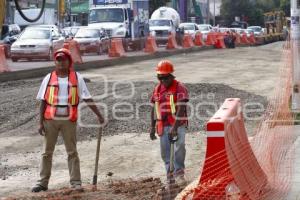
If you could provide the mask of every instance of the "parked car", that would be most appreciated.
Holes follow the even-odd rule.
[[[197,24],[193,23],[181,23],[179,26],[179,28],[183,28],[184,29],[184,33],[192,34],[191,35],[193,39],[194,39],[197,32],[201,32],[200,31]]]
[[[13,62],[17,61],[24,58],[29,60],[36,59],[40,59],[53,60],[53,53],[57,50],[63,47],[64,39],[57,30],[48,28],[34,27],[28,27],[22,32],[16,41],[12,44],[11,49],[11,57]]]
[[[246,29],[249,29],[253,31],[255,36],[259,36],[263,35],[264,32],[262,27],[258,26],[250,26]]]
[[[250,37],[251,33],[253,33],[255,35],[254,31],[251,29],[246,29],[245,31],[247,35],[247,37]]]
[[[108,51],[109,43],[109,38],[104,29],[89,28],[85,27],[79,29],[74,38],[74,40],[78,42],[80,47],[80,52],[83,53],[96,53],[99,55],[103,53]]]
[[[74,26],[70,27],[67,27],[63,29],[64,33],[65,33],[65,37],[68,38],[73,38],[76,34],[81,27],[82,29],[82,26]]]
[[[203,36],[203,39],[206,40],[207,38],[208,33],[212,32],[213,27],[209,24],[199,24],[198,27]]]

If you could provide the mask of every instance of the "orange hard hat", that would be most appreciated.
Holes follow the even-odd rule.
[[[174,68],[172,63],[170,62],[172,61],[167,60],[163,60],[159,62],[156,69],[157,74],[169,74],[174,72]]]
[[[63,59],[65,58],[69,59],[71,63],[73,62],[70,50],[69,50],[65,48],[60,48],[62,49],[58,49],[54,54],[54,57],[55,61],[58,57],[62,57]]]

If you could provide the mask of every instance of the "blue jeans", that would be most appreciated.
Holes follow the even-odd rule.
[[[185,126],[182,126],[178,127],[178,139],[175,143],[174,146],[174,170],[175,168],[174,175],[176,176],[183,175],[184,173],[185,164],[184,164],[186,152],[185,145],[185,134],[186,128]],[[167,174],[169,174],[170,164],[170,147],[171,145],[169,139],[169,133],[172,127],[171,126],[168,126],[164,127],[164,132],[160,139],[161,156],[163,161],[164,161]]]

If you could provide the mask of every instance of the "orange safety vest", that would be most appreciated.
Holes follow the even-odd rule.
[[[166,102],[166,106],[164,109],[166,110],[164,110],[167,116],[167,119],[162,119],[161,104],[162,102],[161,97],[159,91],[160,93],[161,84],[157,85],[155,88],[154,93],[155,108],[156,124],[157,135],[161,136],[163,135],[164,123],[163,125],[164,120],[168,120],[171,124],[172,125],[174,125],[176,121],[176,112],[177,108],[176,104],[177,100],[177,89],[178,83],[175,79],[174,81],[170,88],[168,88],[166,98],[167,98],[165,104]]]
[[[58,78],[56,72],[57,71],[53,71],[50,76],[50,79],[48,83],[44,98],[45,98],[46,104],[46,108],[44,114],[44,118],[50,120],[54,119],[56,112],[57,107],[68,107],[68,111],[69,119],[70,121],[75,122],[77,121],[77,110],[79,102],[78,87],[78,81],[76,72],[72,70],[69,74],[68,79],[69,84],[68,87],[68,105],[66,106],[62,106],[58,105],[58,93],[59,89]]]

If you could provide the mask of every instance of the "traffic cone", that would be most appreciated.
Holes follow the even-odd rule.
[[[211,46],[215,44],[214,36],[213,33],[209,32],[211,33],[208,33],[206,41],[206,45],[209,46]]]
[[[241,44],[249,44],[248,37],[247,39],[247,34],[245,33],[243,33],[241,37]]]
[[[190,48],[194,46],[193,40],[191,35],[189,34],[184,34],[183,40],[183,44],[182,47],[185,48]]]
[[[201,32],[197,32],[199,33],[196,33],[195,38],[195,42],[194,42],[196,46],[201,46],[205,45],[203,41],[202,33]]]
[[[170,33],[168,37],[168,42],[166,48],[167,49],[177,49],[178,47],[178,43],[177,45],[176,39],[174,34]]]
[[[253,45],[257,44],[256,43],[255,37],[253,33],[251,33],[249,39],[248,37],[249,42]]]
[[[223,33],[222,35],[221,33],[217,35],[216,39],[215,48],[219,49],[223,49],[227,47],[226,46],[224,42],[224,38]]]
[[[157,52],[158,48],[157,46],[155,37],[152,36],[148,36],[147,38],[145,47],[144,52],[149,53],[153,53]]]
[[[108,54],[110,58],[111,57],[121,57],[125,56],[125,51],[123,45],[122,39],[113,39],[112,38],[111,43]]]
[[[5,47],[2,45],[0,45],[0,73],[7,72],[11,71],[10,70],[7,63],[5,53]]]

